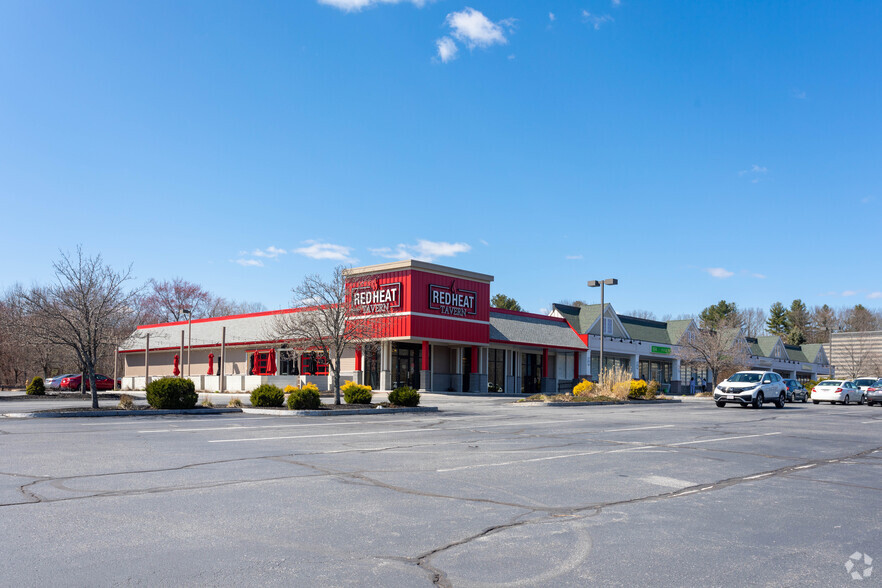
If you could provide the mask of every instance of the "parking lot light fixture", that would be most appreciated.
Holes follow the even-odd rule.
[[[601,291],[600,327],[600,343],[599,356],[598,385],[603,383],[604,340],[605,332],[604,326],[605,318],[604,286],[609,285],[613,286],[618,284],[618,280],[613,278],[602,280],[592,280],[587,282],[588,287],[600,287]],[[590,367],[590,347],[589,349],[589,369]]]

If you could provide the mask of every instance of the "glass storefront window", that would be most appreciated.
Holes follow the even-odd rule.
[[[503,392],[505,385],[505,351],[501,349],[489,349],[488,362],[488,392]]]

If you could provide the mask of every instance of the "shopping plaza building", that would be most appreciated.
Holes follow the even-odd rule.
[[[656,379],[669,393],[678,393],[691,378],[707,378],[707,372],[679,360],[679,347],[699,329],[691,319],[664,322],[619,315],[610,304],[575,307],[555,303],[549,316],[490,307],[490,275],[411,260],[345,270],[351,320],[370,321],[377,326],[375,338],[346,348],[341,364],[341,378],[369,385],[375,390],[387,391],[406,385],[422,391],[519,394],[568,392],[580,378],[595,379],[600,370],[600,336],[602,319],[604,336],[604,367],[629,370],[635,378]],[[193,380],[198,390],[250,391],[262,383],[282,386],[312,383],[325,391],[333,387],[328,361],[321,353],[285,338],[282,325],[298,313],[316,312],[312,307],[139,326],[119,349],[124,359],[123,389],[142,389],[149,380],[180,374]],[[738,335],[749,350],[750,368],[776,371],[786,377],[806,380],[829,374],[831,369],[821,345],[788,346],[778,337],[749,338]]]

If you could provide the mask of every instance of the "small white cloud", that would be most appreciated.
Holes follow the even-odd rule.
[[[612,5],[615,6],[620,6],[621,4],[621,0],[612,0]]]
[[[734,272],[729,271],[723,268],[704,268],[706,272],[713,277],[717,278],[722,279],[728,278],[734,275]]]
[[[758,279],[766,279],[766,276],[762,274],[758,273],[752,273],[751,276]]]
[[[859,201],[863,204],[868,204],[874,201],[875,197],[872,196],[868,196],[863,198]]]
[[[739,176],[743,176],[749,174],[764,174],[768,172],[768,168],[764,166],[760,166],[754,163],[749,169],[739,171]]]
[[[570,260],[580,260],[584,258],[584,256],[580,254],[576,255],[569,255],[565,256],[565,259]]]
[[[274,259],[281,255],[288,253],[286,250],[274,247],[275,246],[270,246],[263,250],[259,249],[252,251],[251,254],[252,256],[257,257]]]
[[[438,58],[443,63],[447,63],[455,59],[458,53],[458,48],[452,38],[446,36],[437,40],[436,43]]]
[[[416,245],[399,244],[394,248],[376,248],[369,250],[375,255],[382,257],[393,259],[416,259],[430,262],[441,257],[452,257],[458,254],[467,252],[471,250],[471,246],[465,243],[435,242],[421,239],[417,241]]]
[[[236,263],[242,266],[247,267],[263,267],[263,262],[257,259],[247,259],[239,258],[241,259],[229,260],[233,263]]]
[[[467,7],[463,11],[450,13],[446,18],[445,22],[452,30],[453,37],[465,44],[471,49],[477,47],[485,48],[497,44],[504,44],[508,43],[503,27],[510,27],[513,23],[512,19],[496,23],[492,22],[481,12]]]
[[[592,26],[595,30],[599,30],[604,24],[614,21],[613,17],[607,14],[599,15],[591,13],[583,9],[582,14],[583,20]]]
[[[347,262],[355,261],[350,255],[353,248],[344,246],[321,242],[312,240],[304,241],[308,246],[299,248],[293,250],[293,252],[313,259],[326,259]]]
[[[801,100],[807,99],[807,95],[805,91],[797,89],[793,89],[792,94],[794,98]]]
[[[327,5],[348,12],[356,12],[380,4],[389,4],[410,3],[420,7],[424,6],[428,2],[425,0],[318,0],[319,4]]]
[[[556,20],[556,16],[553,12],[549,12],[548,17],[550,22],[555,22]]]
[[[479,239],[481,240],[479,241],[482,245],[489,246],[489,242],[483,239]]]
[[[868,300],[869,299],[882,299],[882,291],[874,291],[867,295]]]
[[[843,291],[841,295],[844,297],[855,296],[858,292],[854,290],[845,290],[847,291]]]

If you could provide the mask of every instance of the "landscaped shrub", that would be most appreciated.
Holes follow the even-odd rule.
[[[419,405],[420,399],[420,394],[412,388],[408,387],[400,387],[389,393],[388,398],[390,404],[398,406],[411,407],[415,407]]]
[[[300,389],[301,388],[292,385],[288,385],[284,388],[284,392],[286,395],[292,393]]]
[[[241,408],[243,405],[240,399],[236,397],[233,397],[229,402],[227,406],[227,407],[232,408]]]
[[[647,398],[656,398],[660,386],[659,382],[655,381],[656,380],[651,380],[647,385]]]
[[[361,385],[355,383],[351,381],[347,381],[341,388],[344,394],[344,399],[347,404],[370,404],[372,399],[372,391],[369,386]]]
[[[178,378],[167,377],[151,381],[146,387],[146,398],[148,403],[152,408],[161,409],[192,409],[198,400],[198,395],[195,391],[195,386],[193,380]]]
[[[45,388],[43,379],[40,377],[34,377],[31,382],[27,385],[26,390],[26,395],[45,395]]]
[[[125,394],[120,394],[119,400],[117,408],[123,410],[131,410],[135,408],[133,397],[129,395]]]
[[[590,381],[586,379],[582,379],[573,389],[573,396],[590,396],[594,395],[596,386],[595,383]]]
[[[640,380],[632,380],[630,383],[630,388],[628,397],[634,399],[650,399],[655,396],[655,392],[650,393],[650,387],[648,383],[642,379]]]
[[[319,387],[312,383],[305,383],[301,388],[301,389],[306,390],[312,390],[316,392],[317,394],[319,391]]]
[[[253,407],[282,407],[285,399],[283,390],[272,384],[262,384],[252,391],[250,397],[250,402]]]
[[[320,395],[317,387],[313,385],[308,387],[308,385],[295,390],[288,395],[287,404],[288,408],[292,410],[315,410],[320,408],[321,404]]]

